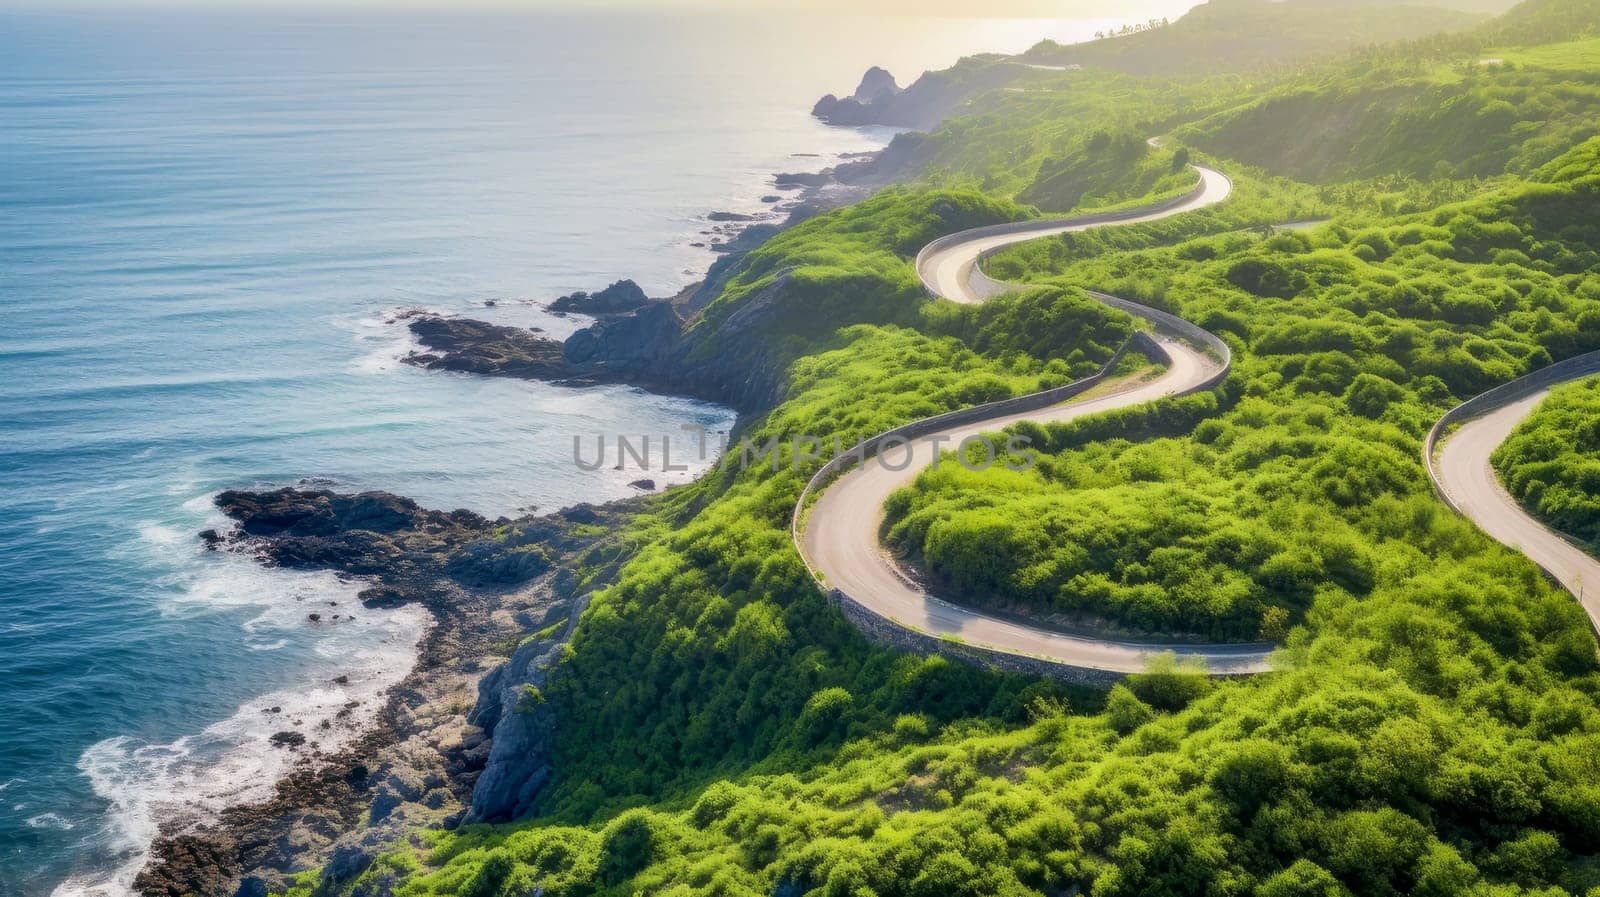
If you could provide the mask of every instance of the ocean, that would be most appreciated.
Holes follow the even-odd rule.
[[[621,388],[577,389],[420,371],[397,362],[411,345],[395,314],[413,307],[569,332],[584,322],[545,314],[542,301],[630,276],[654,295],[671,295],[714,259],[704,244],[707,212],[762,213],[773,172],[816,169],[887,142],[889,131],[826,129],[806,114],[822,92],[847,93],[872,63],[909,77],[973,51],[1020,51],[1039,39],[1080,40],[1109,23],[1093,21],[950,20],[754,14],[721,15],[98,11],[0,15],[0,894],[125,895],[158,826],[266,795],[288,756],[268,745],[275,705],[311,729],[350,699],[373,709],[377,693],[405,674],[427,617],[419,610],[363,611],[352,598],[361,585],[332,576],[265,569],[245,557],[203,551],[196,532],[223,524],[210,499],[221,488],[311,484],[342,490],[389,489],[438,508],[466,507],[491,516],[627,496],[636,471],[584,470],[570,462],[575,434],[674,432],[686,422],[726,431],[728,409]],[[337,625],[308,623],[305,607],[336,602],[353,618]]]

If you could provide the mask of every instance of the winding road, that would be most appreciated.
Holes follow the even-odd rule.
[[[1600,561],[1528,514],[1504,488],[1491,466],[1490,456],[1557,386],[1594,376],[1600,369],[1600,353],[1592,353],[1564,361],[1473,399],[1442,419],[1425,444],[1425,461],[1437,492],[1456,510],[1498,541],[1522,552],[1578,599],[1593,625],[1600,631]],[[1445,438],[1445,428],[1459,420],[1465,422]]]
[[[1212,675],[1243,675],[1267,671],[1271,645],[1154,644],[1119,641],[1062,633],[983,613],[942,600],[918,585],[888,554],[878,540],[887,498],[938,459],[941,445],[947,451],[967,440],[1023,421],[1058,422],[1213,388],[1225,377],[1230,363],[1225,343],[1195,326],[1159,311],[1100,293],[1098,299],[1147,320],[1153,325],[1153,351],[1170,362],[1158,377],[1111,383],[1107,370],[1078,384],[1085,390],[1105,383],[1110,392],[1067,404],[1049,404],[1060,391],[1037,395],[1036,407],[1018,409],[1019,399],[994,404],[992,416],[976,408],[897,429],[907,440],[867,440],[864,465],[834,462],[818,473],[801,497],[795,513],[794,539],[811,572],[836,601],[843,602],[910,632],[953,642],[990,660],[1027,658],[1050,667],[1108,678],[1144,670],[1154,655],[1166,653],[1201,662]],[[1096,227],[1154,221],[1213,205],[1230,195],[1232,183],[1218,172],[1196,166],[1201,180],[1186,196],[1138,209],[1066,219],[1029,221],[970,230],[936,240],[918,254],[917,272],[931,293],[957,302],[978,303],[1011,287],[986,277],[980,263],[991,252],[1023,241]],[[806,516],[808,498],[814,491],[821,492]]]

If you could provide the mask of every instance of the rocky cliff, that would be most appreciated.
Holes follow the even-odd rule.
[[[420,316],[410,319],[409,328],[427,350],[407,357],[406,362],[430,369],[539,380],[567,385],[628,384],[666,394],[684,395],[730,406],[746,414],[770,408],[782,397],[784,365],[770,363],[771,335],[766,332],[784,307],[790,279],[781,276],[764,288],[742,298],[739,307],[711,327],[697,327],[693,316],[738,269],[739,258],[714,268],[708,283],[673,300],[648,300],[629,313],[605,316],[561,342],[530,330],[453,317]]]
[[[1030,72],[1028,67],[999,56],[980,56],[963,59],[952,69],[924,74],[906,88],[900,89],[889,74],[878,68],[869,69],[854,94],[843,98],[827,95],[813,107],[812,114],[827,123],[840,126],[882,125],[927,130],[934,128],[964,102],[980,93],[1003,87]]]

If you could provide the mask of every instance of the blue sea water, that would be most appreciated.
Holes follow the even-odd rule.
[[[338,577],[263,569],[247,558],[201,551],[196,531],[221,524],[210,499],[221,488],[316,483],[344,490],[379,488],[492,515],[623,497],[637,472],[585,471],[570,462],[574,434],[675,432],[685,422],[726,430],[726,409],[622,388],[583,390],[424,372],[396,363],[410,346],[396,313],[416,307],[544,327],[559,337],[582,322],[544,314],[540,301],[628,275],[659,296],[690,283],[713,257],[699,246],[709,210],[759,213],[774,171],[812,169],[885,143],[888,132],[824,129],[805,114],[818,93],[849,91],[867,64],[887,63],[904,77],[976,50],[1019,51],[1039,38],[1080,39],[1105,23],[722,16],[102,12],[0,15],[0,895],[124,895],[156,828],[267,794],[286,757],[265,742],[290,717],[308,731],[349,699],[365,703],[406,672],[425,619],[418,610],[363,611]],[[334,603],[350,621],[312,625],[305,610]]]

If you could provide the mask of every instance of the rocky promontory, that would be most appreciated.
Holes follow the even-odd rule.
[[[811,111],[814,116],[830,124],[852,126],[881,123],[881,118],[893,101],[902,91],[892,74],[880,67],[874,66],[867,70],[853,94],[842,98],[829,94],[820,99]]]
[[[1030,67],[1004,56],[985,55],[965,58],[949,70],[925,73],[902,90],[888,72],[876,67],[868,70],[854,93],[847,97],[825,96],[813,107],[812,114],[826,123],[839,126],[885,125],[926,131],[934,128],[964,102],[978,94],[1006,86],[1030,73]]]
[[[466,318],[427,315],[411,318],[407,324],[425,351],[410,354],[403,361],[427,369],[546,381],[569,386],[628,384],[659,391],[701,396],[688,383],[674,376],[670,358],[681,340],[684,321],[670,301],[647,300],[627,314],[608,314],[561,342],[526,328],[493,324]]]
[[[392,603],[401,595],[423,591],[440,578],[465,588],[521,586],[552,567],[555,559],[580,549],[593,540],[573,537],[574,527],[618,516],[597,506],[579,505],[545,516],[490,520],[470,510],[440,511],[423,508],[410,499],[383,492],[341,494],[323,490],[285,488],[268,492],[227,491],[217,495],[216,504],[239,525],[223,542],[250,552],[266,563],[298,569],[329,569],[354,575],[378,577],[379,585],[362,593],[363,600]]]

